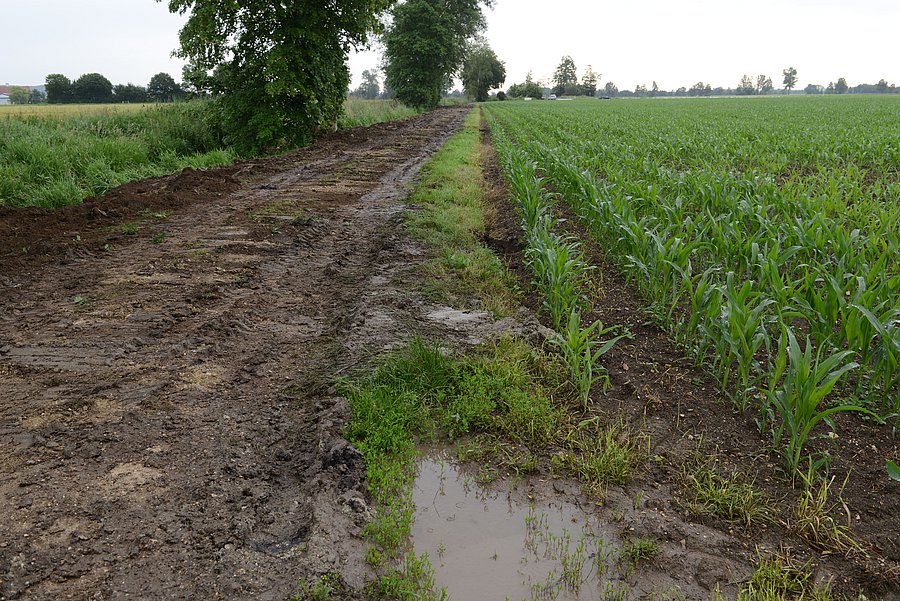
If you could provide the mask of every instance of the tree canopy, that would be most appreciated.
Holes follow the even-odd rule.
[[[80,103],[107,103],[113,101],[113,86],[109,79],[98,73],[88,73],[81,76],[73,82],[72,87],[74,101]]]
[[[506,75],[505,65],[498,58],[494,51],[484,42],[480,42],[471,48],[465,60],[462,72],[462,80],[466,94],[479,102],[487,101],[489,90],[500,86],[504,83]]]
[[[555,84],[554,93],[561,95],[566,91],[567,86],[575,86],[578,82],[576,66],[572,57],[567,55],[562,57],[561,61],[554,73],[553,80]]]
[[[375,70],[364,70],[362,73],[362,80],[360,84],[353,94],[355,96],[366,99],[374,99],[378,97],[381,91],[378,76],[378,72]]]
[[[67,103],[72,101],[73,96],[72,83],[69,78],[61,74],[49,74],[45,80],[45,86],[47,93],[47,99],[48,103],[53,104]]]
[[[788,68],[783,70],[783,82],[785,90],[792,90],[796,85],[798,80],[797,75],[797,69],[793,67]]]
[[[240,151],[257,151],[308,143],[316,133],[333,125],[342,110],[350,78],[346,61],[351,48],[366,45],[370,33],[381,28],[377,16],[392,5],[393,0],[331,0],[327,2],[250,0],[168,0],[169,11],[190,15],[180,34],[181,45],[178,55],[189,60],[194,69],[207,73],[216,72],[210,88],[223,94],[221,100],[229,141]]]
[[[408,0],[393,9],[393,23],[384,35],[386,87],[391,89],[399,100],[410,106],[422,109],[434,108],[439,103],[442,90],[447,88],[451,79],[459,70],[466,55],[469,41],[486,26],[481,7],[482,3],[490,7],[492,0]]]
[[[182,89],[168,73],[160,72],[152,77],[147,87],[146,92],[150,99],[159,102],[170,102],[183,94]]]

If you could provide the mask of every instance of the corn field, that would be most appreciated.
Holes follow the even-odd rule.
[[[846,411],[860,412],[895,428],[900,408],[900,104],[898,98],[815,98],[774,98],[756,103],[733,99],[668,101],[489,103],[484,109],[500,159],[522,212],[531,257],[545,255],[548,244],[557,250],[551,263],[559,271],[572,262],[572,277],[538,275],[549,299],[556,294],[567,301],[548,301],[548,316],[560,332],[572,328],[569,316],[584,300],[566,289],[586,269],[576,241],[552,232],[552,205],[565,202],[646,302],[656,319],[695,359],[709,369],[738,410],[753,412],[792,472],[808,460],[803,447],[817,425],[831,426],[831,415]]]

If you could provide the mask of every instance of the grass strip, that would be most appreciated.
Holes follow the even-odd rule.
[[[454,135],[423,169],[421,183],[410,199],[420,209],[407,213],[407,222],[411,236],[428,244],[435,254],[425,265],[427,276],[423,291],[432,299],[465,310],[473,297],[479,298],[481,307],[500,317],[511,315],[520,304],[521,295],[515,278],[492,251],[481,243],[485,230],[484,210],[486,183],[484,178],[481,151],[480,112],[474,109],[467,117],[460,132]]]

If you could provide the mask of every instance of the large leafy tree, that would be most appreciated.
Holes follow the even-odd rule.
[[[377,70],[364,70],[362,73],[362,80],[359,86],[353,93],[356,96],[367,99],[374,99],[378,97],[381,91],[378,76]]]
[[[181,47],[177,54],[189,60],[194,69],[216,73],[211,83],[212,91],[222,94],[221,103],[230,141],[239,151],[250,152],[308,143],[317,133],[333,125],[342,111],[350,76],[346,61],[351,48],[365,45],[370,33],[380,27],[377,16],[392,5],[393,0],[330,0],[324,3],[305,0],[167,0],[171,12],[191,14],[180,33]]]
[[[472,46],[464,64],[461,77],[466,94],[479,102],[487,101],[489,90],[501,86],[505,80],[506,72],[504,63],[499,60],[495,52],[484,41]]]
[[[561,61],[554,73],[553,80],[555,84],[554,93],[561,95],[565,92],[567,87],[574,86],[578,83],[576,66],[572,57],[567,55],[562,57]]]
[[[160,72],[152,77],[147,87],[147,95],[153,100],[157,102],[170,102],[174,99],[183,95],[182,89],[168,73]]]
[[[12,88],[9,94],[11,103],[14,104],[27,104],[29,99],[29,95],[28,91],[23,88],[17,87]]]
[[[849,90],[849,86],[845,78],[841,77],[834,86],[834,91],[839,94],[846,94]]]
[[[75,102],[84,103],[108,103],[113,101],[113,84],[104,76],[98,73],[88,73],[81,76],[73,82],[72,87]]]
[[[797,69],[793,67],[788,68],[783,70],[783,80],[784,88],[789,91],[793,89],[796,85],[798,80],[797,75]]]
[[[48,103],[53,104],[67,103],[72,102],[73,96],[72,83],[69,78],[61,74],[51,74],[46,77],[45,86],[47,93],[47,99]]]
[[[599,80],[601,76],[594,71],[591,65],[588,65],[582,78],[582,88],[584,95],[592,97],[596,95],[597,87]]]
[[[393,22],[384,37],[385,51],[385,87],[391,89],[399,100],[410,106],[423,109],[433,108],[439,103],[442,90],[446,88],[463,63],[470,40],[486,26],[480,5],[492,6],[492,0],[408,0],[393,9]]]

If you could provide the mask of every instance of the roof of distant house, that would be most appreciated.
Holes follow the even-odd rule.
[[[19,88],[29,92],[31,91],[32,87],[23,85],[21,86],[16,86],[4,85],[0,87],[0,94],[8,95],[13,89]]]

